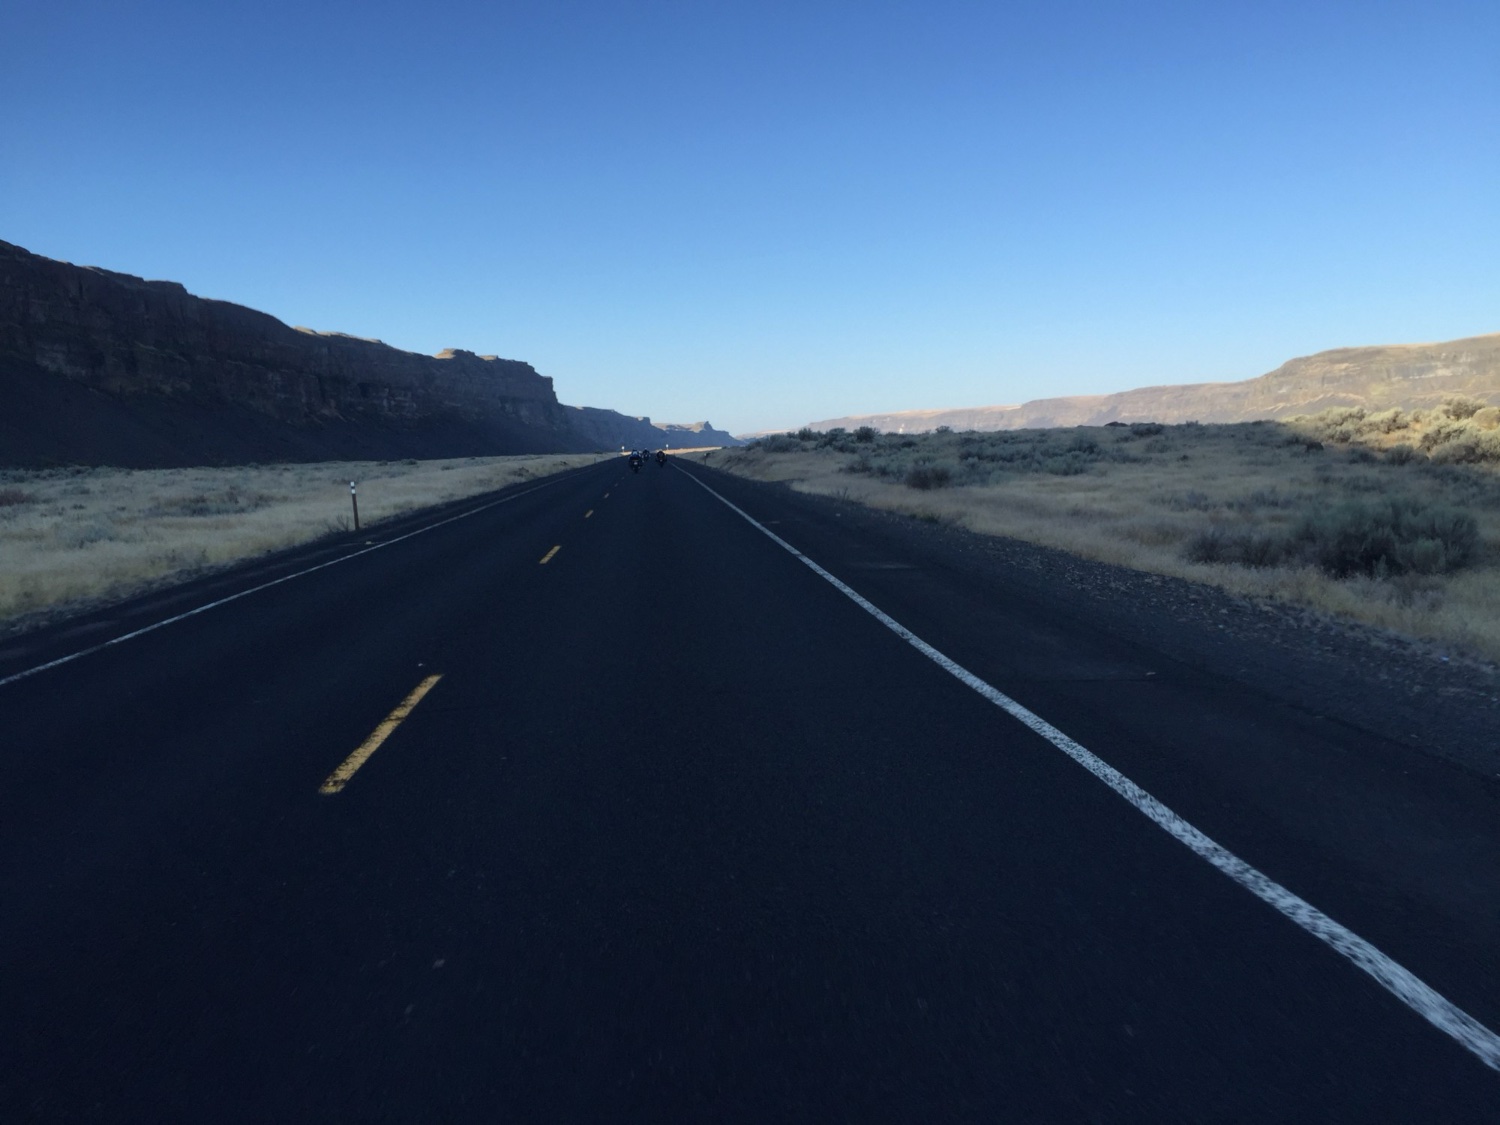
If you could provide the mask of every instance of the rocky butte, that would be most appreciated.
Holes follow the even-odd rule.
[[[141,467],[268,461],[468,456],[675,444],[666,427],[608,410],[560,405],[551,380],[524,362],[450,348],[433,357],[407,352],[376,341],[288,326],[272,316],[229,302],[195,297],[181,285],[55,261],[0,240],[0,465],[101,464]],[[693,445],[739,444],[728,435],[702,424]]]

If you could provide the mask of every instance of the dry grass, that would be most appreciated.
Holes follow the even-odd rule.
[[[78,468],[38,471],[0,470],[0,630],[15,631],[49,613],[107,602],[248,558],[348,531],[352,525],[349,482],[356,480],[362,529],[404,513],[600,460],[601,456],[580,454],[421,461],[336,463],[140,471]]]
[[[1422,414],[1364,416],[1362,412],[1336,411],[1287,423],[1113,427],[928,435],[810,434],[774,437],[742,450],[714,453],[708,464],[756,479],[788,482],[793,488],[1066,550],[1090,559],[1209,583],[1242,595],[1290,602],[1450,646],[1477,657],[1500,661],[1500,410],[1458,404]],[[1377,557],[1369,552],[1381,517],[1424,521],[1414,540]]]

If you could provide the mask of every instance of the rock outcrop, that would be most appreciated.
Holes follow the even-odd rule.
[[[55,261],[0,241],[0,465],[101,464],[141,467],[276,460],[467,456],[612,448],[643,422],[606,410],[580,412],[559,403],[551,381],[527,363],[453,348],[432,357],[404,351],[377,341],[289,326],[264,313],[232,303],[193,296],[181,285]]]
[[[1335,407],[1361,407],[1371,410],[1428,408],[1460,395],[1500,405],[1500,333],[1442,343],[1341,348],[1291,360],[1271,373],[1239,382],[1153,386],[1107,395],[1048,398],[1015,405],[848,416],[809,424],[815,429],[871,427],[888,432],[919,432],[945,425],[959,431],[1103,425],[1115,421],[1138,421],[1219,423],[1283,419]]]
[[[192,296],[182,285],[57,262],[0,241],[0,365],[10,406],[79,410],[93,421],[87,431],[107,430],[114,415],[121,429],[167,439],[191,420],[197,435],[179,434],[185,448],[123,450],[103,432],[103,445],[133,464],[186,463],[212,451],[213,419],[221,421],[228,451],[253,454],[257,439],[283,432],[283,446],[315,453],[322,437],[334,458],[355,451],[376,455],[388,444],[394,456],[457,443],[451,454],[581,449],[549,380],[526,363],[453,350],[429,358],[372,341],[293,328],[268,315],[236,304]],[[43,443],[18,437],[0,449],[0,462],[33,460],[94,461],[93,450],[68,438],[57,416],[28,418],[27,430],[55,438]],[[266,456],[284,453],[272,445]],[[25,446],[33,456],[15,456]]]

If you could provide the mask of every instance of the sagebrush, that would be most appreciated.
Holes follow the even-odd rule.
[[[1340,408],[1285,422],[1165,425],[1148,421],[1105,426],[990,432],[898,434],[799,431],[716,457],[713,464],[760,479],[789,481],[794,487],[1053,546],[1107,562],[1210,582],[1241,593],[1289,600],[1500,658],[1500,409],[1469,398],[1426,410]]]

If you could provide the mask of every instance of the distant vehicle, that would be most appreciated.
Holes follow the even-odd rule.
[[[666,453],[662,450],[658,450],[655,455],[655,459],[658,465],[664,467],[666,463]]]

